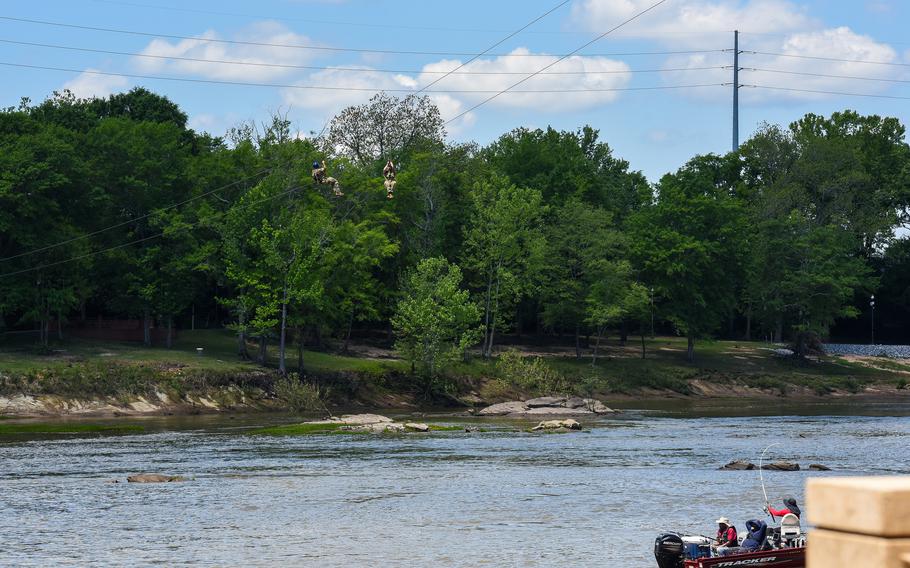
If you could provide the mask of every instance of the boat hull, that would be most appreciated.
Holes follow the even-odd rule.
[[[684,563],[685,568],[805,568],[805,548],[794,548],[780,549],[718,557],[687,560]]]

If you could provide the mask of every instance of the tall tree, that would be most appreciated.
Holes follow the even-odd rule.
[[[484,357],[491,357],[496,329],[504,324],[504,314],[511,313],[511,307],[523,296],[536,288],[542,266],[544,240],[540,225],[546,210],[539,191],[513,186],[504,177],[494,177],[475,185],[473,195],[473,208],[465,236],[464,262],[472,271],[481,290],[485,330],[483,350]]]
[[[653,205],[637,212],[630,220],[632,251],[645,280],[653,284],[662,300],[663,316],[674,324],[688,339],[687,358],[693,362],[695,355],[695,340],[714,331],[735,305],[737,297],[736,284],[740,276],[741,264],[740,252],[744,217],[741,203],[732,196],[733,189],[724,179],[723,162],[713,155],[694,159],[676,173],[664,176],[659,185],[656,201]]]

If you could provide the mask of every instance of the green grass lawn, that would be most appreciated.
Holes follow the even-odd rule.
[[[220,371],[248,371],[260,368],[256,363],[243,361],[238,357],[236,335],[226,330],[181,331],[171,350],[158,346],[149,348],[135,343],[123,343],[83,340],[74,339],[51,345],[51,353],[40,353],[31,342],[12,342],[0,343],[0,371],[18,373],[57,368],[85,361],[110,361],[114,363],[124,363],[167,366],[176,365],[196,369]],[[332,372],[349,371],[380,375],[390,371],[404,371],[409,367],[401,360],[381,360],[344,356],[324,352],[304,351],[304,367],[311,372]],[[277,367],[278,345],[269,345],[268,359],[271,366]],[[290,345],[287,354],[289,369],[296,370],[296,349]],[[250,353],[255,356],[255,346],[250,346]],[[203,351],[198,355],[196,349],[201,347]]]
[[[745,385],[784,392],[793,385],[805,387],[822,394],[833,389],[855,391],[872,382],[906,385],[910,376],[910,365],[900,361],[876,359],[874,363],[862,363],[834,357],[802,363],[773,355],[768,345],[756,342],[700,341],[696,344],[695,363],[686,362],[686,343],[684,338],[660,337],[646,340],[647,358],[640,359],[640,343],[632,337],[625,347],[616,341],[603,341],[600,358],[594,367],[588,355],[580,360],[563,352],[544,356],[546,362],[567,378],[569,384],[580,393],[632,393],[644,388],[666,389],[683,393],[689,392],[689,381],[696,379],[718,383],[733,380]],[[160,347],[147,348],[139,344],[72,340],[53,345],[50,353],[40,353],[31,343],[0,342],[0,373],[21,374],[65,368],[83,363],[124,365],[167,370],[174,368],[225,373],[241,373],[261,369],[257,364],[240,360],[236,354],[236,336],[228,330],[181,331],[171,350]],[[392,373],[408,373],[409,367],[405,361],[348,356],[307,350],[304,354],[304,367],[309,374],[349,372],[376,378],[393,392],[395,387],[383,379]],[[458,364],[447,370],[450,376],[477,380],[498,376],[495,361],[488,361],[475,357],[468,362]],[[290,346],[287,354],[289,370],[296,371],[296,347]],[[277,345],[270,345],[268,351],[269,367],[277,367]],[[255,345],[250,344],[250,353],[255,355]]]

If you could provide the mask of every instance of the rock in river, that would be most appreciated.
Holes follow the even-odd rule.
[[[827,466],[820,464],[810,464],[807,469],[811,471],[831,471],[831,468]]]
[[[572,419],[566,419],[564,420],[552,420],[540,422],[536,427],[532,428],[533,431],[548,430],[581,430],[582,428],[580,423]]]
[[[430,430],[429,425],[422,423],[407,423],[404,425],[407,430],[419,432],[429,432]]]
[[[158,474],[150,474],[147,473],[143,474],[136,474],[127,477],[127,481],[131,483],[164,483],[185,481],[186,479],[180,476],[174,476]]]
[[[764,465],[763,464],[763,469],[767,470],[778,471],[799,471],[800,469],[799,464],[791,462],[783,461],[779,461]]]
[[[478,411],[479,416],[509,416],[513,417],[532,416],[579,416],[614,413],[615,412],[600,401],[593,399],[584,399],[577,397],[570,397],[553,396],[549,397],[541,397],[522,402],[516,401],[495,404]]]
[[[753,470],[757,467],[752,463],[745,460],[734,460],[723,466],[718,469],[723,470]]]

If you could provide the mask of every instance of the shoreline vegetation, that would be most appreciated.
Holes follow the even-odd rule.
[[[910,362],[881,358],[823,356],[803,362],[777,355],[771,345],[757,342],[717,341],[704,343],[694,364],[686,360],[686,338],[658,337],[647,340],[646,358],[641,359],[638,342],[601,341],[599,360],[593,366],[590,358],[575,358],[574,346],[562,347],[555,338],[550,344],[531,346],[514,338],[490,360],[473,354],[468,360],[448,365],[429,391],[425,382],[411,375],[407,363],[382,347],[351,342],[349,355],[306,350],[303,373],[292,366],[288,377],[281,377],[276,368],[276,353],[269,351],[269,366],[265,367],[236,358],[236,338],[227,330],[182,332],[171,349],[155,349],[131,344],[72,340],[38,354],[30,345],[0,344],[0,416],[11,418],[50,416],[124,416],[235,411],[302,411],[332,413],[330,409],[351,408],[414,410],[433,408],[478,408],[500,402],[556,394],[591,397],[609,402],[633,399],[760,397],[793,399],[826,397],[910,395]]]

